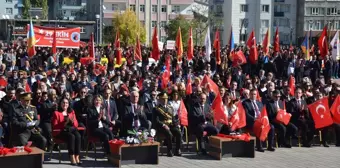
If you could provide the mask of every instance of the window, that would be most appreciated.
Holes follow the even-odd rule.
[[[7,3],[12,3],[12,0],[6,0]]]
[[[157,13],[158,9],[157,11],[157,5],[152,5],[152,11],[153,13]]]
[[[71,16],[76,16],[77,12],[75,11],[71,11]]]
[[[337,15],[337,10],[334,6],[333,8],[327,8],[327,15]]]
[[[66,10],[63,10],[63,15],[66,15]]]
[[[13,14],[13,9],[11,8],[6,8],[6,14]]]
[[[269,13],[269,5],[262,5],[262,10],[260,10],[264,13]]]
[[[317,30],[321,30],[322,29],[321,25],[321,21],[316,21],[315,26],[316,31]]]
[[[167,6],[166,5],[162,5],[161,8],[161,12],[166,13],[167,11]]]
[[[136,11],[136,5],[130,5],[130,10],[135,11]]]
[[[145,5],[140,5],[140,12],[145,12]]]
[[[161,21],[160,23],[160,27],[164,28],[166,25],[167,24],[166,21]]]
[[[155,27],[157,26],[157,22],[155,21],[152,21],[151,23],[152,25],[150,26]]]
[[[80,33],[86,33],[86,31],[84,30],[87,30],[83,27],[80,27]]]
[[[177,13],[180,12],[180,6],[176,5],[174,5],[173,8],[173,12]]]
[[[269,27],[269,20],[261,20],[261,27],[265,28]]]
[[[274,7],[274,12],[282,12],[289,13],[290,11],[290,4],[276,4]]]
[[[160,40],[161,42],[165,42],[166,40],[166,36],[161,36]]]
[[[339,28],[339,21],[334,21],[333,31],[334,30],[340,29]]]
[[[112,4],[112,11],[117,11],[118,9],[118,4]]]
[[[314,15],[318,15],[319,13],[319,8],[311,8],[311,14]]]
[[[240,19],[240,27],[247,28],[248,26],[248,22],[249,24],[248,19]]]
[[[241,4],[241,12],[248,12],[248,5],[247,4],[243,4],[242,6]]]

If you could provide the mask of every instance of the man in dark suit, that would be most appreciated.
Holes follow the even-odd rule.
[[[260,101],[257,100],[257,94],[258,94],[256,89],[252,89],[250,92],[250,98],[245,100],[242,104],[246,112],[246,124],[247,122],[246,128],[251,129],[252,131],[255,120],[260,116],[263,105]],[[274,147],[273,149],[273,145],[275,130],[274,126],[271,124],[270,124],[271,129],[269,133],[268,134],[268,145],[267,150],[270,151],[275,151]],[[256,145],[257,151],[261,152],[265,152],[264,151],[262,147],[262,144],[258,138],[256,138]]]
[[[279,109],[285,109],[285,107],[284,103],[280,99],[281,96],[280,91],[276,90],[274,92],[273,90],[272,98],[268,103],[266,106],[270,123],[274,125],[275,129],[279,130],[278,131],[278,137],[279,137],[278,141],[280,146],[284,147],[291,148],[291,146],[292,145],[288,144],[290,136],[291,137],[295,138],[298,136],[296,136],[298,129],[296,126],[291,123],[290,123],[287,125],[285,125],[276,120],[277,112],[278,114]]]
[[[114,132],[117,132],[118,130],[121,126],[121,121],[118,120],[119,116],[117,108],[116,103],[112,98],[111,100],[111,96],[112,92],[111,89],[105,89],[104,94],[104,107],[106,110],[108,115],[108,119],[110,123],[110,127],[112,127]]]
[[[199,97],[200,101],[194,104],[190,111],[188,116],[189,118],[189,126],[192,132],[194,133],[198,140],[198,144],[202,154],[206,154],[205,144],[203,140],[203,137],[211,136],[212,135],[216,135],[218,132],[217,128],[212,124],[213,122],[213,113],[211,109],[209,104],[207,104],[207,95],[203,93],[201,93]]]
[[[181,147],[181,133],[180,128],[179,119],[174,116],[174,110],[168,103],[168,95],[164,92],[163,92],[158,95],[159,101],[158,105],[154,108],[153,113],[153,123],[158,133],[162,134],[166,137],[167,147],[167,154],[170,158],[171,157],[173,156],[172,149],[172,139],[175,138],[176,142],[176,146],[175,155],[177,156],[181,156],[180,145]]]
[[[314,128],[314,123],[312,119],[308,110],[306,101],[302,98],[303,93],[301,88],[296,88],[295,91],[295,98],[291,99],[287,104],[287,112],[291,114],[292,115],[291,120],[291,122],[295,125],[300,127],[301,128],[301,132],[302,142],[304,147],[311,147],[311,142],[313,139],[315,129]]]
[[[146,102],[145,103],[144,105],[145,109],[145,113],[147,117],[148,120],[152,121],[153,109],[153,108],[157,106],[157,93],[156,91],[152,91],[151,94],[151,99]]]
[[[323,72],[324,78],[324,82],[325,84],[329,83],[330,80],[332,76],[332,68],[333,64],[332,60],[330,60],[328,55],[327,55],[325,60],[325,64],[324,62],[325,66]]]
[[[315,84],[316,80],[319,78],[320,74],[319,75],[321,67],[319,61],[315,60],[317,59],[317,56],[313,56],[313,59],[310,64],[311,74],[310,73],[312,84]]]
[[[240,89],[243,88],[244,83],[246,76],[245,76],[243,72],[242,74],[242,69],[241,67],[237,67],[235,72],[234,73],[232,77],[232,80],[236,82],[237,86],[236,85],[236,89]]]
[[[121,131],[121,135],[123,136],[127,136],[127,131],[130,130],[150,129],[151,125],[151,122],[147,120],[144,110],[144,106],[142,106],[138,104],[139,98],[139,92],[137,91],[132,91],[130,94],[130,100],[129,102],[124,104],[121,116],[122,126]]]
[[[240,98],[240,94],[237,90],[238,86],[238,83],[236,81],[232,81],[231,86],[229,90],[230,95],[231,95],[233,100],[239,100]]]
[[[28,141],[30,140],[32,141],[34,145],[43,150],[45,150],[46,144],[46,139],[41,134],[38,127],[39,123],[40,122],[38,118],[36,109],[34,106],[30,105],[31,98],[31,94],[29,93],[25,93],[20,95],[20,103],[19,107],[16,108],[13,115],[12,124],[12,145],[17,146],[23,146],[27,145]]]

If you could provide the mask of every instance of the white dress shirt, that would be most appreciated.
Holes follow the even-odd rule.
[[[98,128],[103,128],[103,124],[101,120],[100,120],[98,124]],[[98,107],[96,107],[97,112],[100,114],[101,110],[100,106]]]

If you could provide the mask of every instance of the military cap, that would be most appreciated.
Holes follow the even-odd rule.
[[[30,95],[33,93],[27,92],[26,93],[20,94],[20,99],[28,101],[28,100],[32,100],[32,96]]]

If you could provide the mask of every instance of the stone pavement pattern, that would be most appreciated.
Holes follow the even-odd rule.
[[[340,148],[333,146],[329,148],[320,147],[304,148],[294,147],[291,149],[280,148],[273,152],[267,152],[263,153],[255,152],[255,158],[224,158],[220,161],[215,160],[207,156],[198,156],[194,153],[190,154],[185,154],[181,157],[177,157],[169,158],[165,156],[160,156],[159,163],[158,165],[125,165],[121,168],[197,168],[220,168],[224,167],[235,168],[284,168],[340,168],[340,163],[339,159],[340,153]],[[61,165],[55,158],[51,161],[44,164],[44,168],[67,168],[76,167],[70,165],[66,155],[67,151],[63,151],[63,156]],[[83,159],[83,167],[113,167],[105,160],[99,158],[96,163],[91,155],[88,159]],[[56,152],[53,157],[54,158],[59,157]],[[97,154],[98,157],[103,155],[101,154]]]

